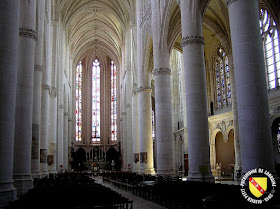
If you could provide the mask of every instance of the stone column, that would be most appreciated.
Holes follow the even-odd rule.
[[[151,1],[152,9],[152,19],[153,41],[154,67],[153,74],[155,82],[155,107],[156,129],[157,155],[157,174],[171,174],[174,172],[173,163],[173,152],[172,129],[172,116],[171,93],[171,88],[170,81],[171,71],[169,65],[169,58],[170,56],[168,48],[167,39],[167,35],[168,21],[161,17],[161,13],[159,9],[161,5],[162,6],[166,6],[162,1],[160,5],[158,1]]]
[[[234,126],[234,139],[235,157],[235,165],[234,172],[235,170],[234,176],[235,174],[235,180],[237,180],[237,174],[238,170],[240,170],[242,166],[241,163],[241,155],[239,138],[239,134],[238,117],[237,105],[236,94],[236,88],[234,74],[233,58],[231,52],[229,55],[229,60],[230,78],[231,87],[232,103],[233,120]]]
[[[155,173],[154,169],[154,165],[152,129],[152,113],[151,94],[152,90],[151,87],[151,83],[150,72],[144,64],[144,53],[143,49],[144,43],[143,39],[146,38],[146,33],[143,29],[141,25],[143,8],[143,1],[136,1],[137,23],[137,66],[138,70],[137,74],[138,80],[138,98],[139,124],[140,156],[140,173],[146,173],[153,174]]]
[[[132,65],[131,61],[132,55],[132,27],[129,27],[126,33],[125,58],[126,78],[126,108],[126,126],[127,132],[126,130],[127,136],[126,135],[127,145],[127,162],[128,170],[132,171],[133,159],[133,152],[132,131],[132,109],[131,105],[132,101]]]
[[[152,126],[152,114],[151,99],[151,95],[152,89],[149,87],[144,87],[140,86],[138,89],[138,97],[139,119],[139,127],[140,149],[140,173],[154,174],[153,150]]]
[[[43,73],[43,76],[41,92],[41,122],[40,143],[40,172],[41,176],[45,176],[48,175],[47,163],[48,143],[48,138],[49,130],[48,126],[50,105],[50,87],[49,74],[50,68],[46,67]]]
[[[173,153],[172,130],[172,118],[171,93],[170,78],[171,72],[169,68],[155,68],[153,72],[155,83],[155,106],[156,128],[157,154],[157,174],[171,174],[174,172],[173,163]],[[168,64],[168,56],[155,56],[155,62],[157,58],[161,57],[161,60],[167,60]],[[160,61],[160,59],[157,60]]]
[[[65,33],[63,30],[59,30],[58,33],[59,37],[58,38],[59,40],[57,41],[58,45],[58,52],[61,56],[57,60],[58,65],[57,72],[57,80],[60,82],[57,82],[57,90],[58,88],[57,97],[57,168],[59,172],[63,170],[63,166],[64,142],[64,129],[63,131],[64,125],[63,127],[64,119],[64,68],[64,57],[65,59],[64,52],[64,39],[63,37]]]
[[[48,175],[47,162],[48,142],[48,132],[49,108],[50,92],[50,88],[48,78],[48,73],[49,69],[45,67],[45,70],[43,74],[43,81],[41,96],[41,124],[40,143],[40,172],[41,176],[45,176]]]
[[[68,164],[68,151],[69,147],[68,140],[68,123],[69,117],[68,112],[64,112],[64,120],[63,127],[64,133],[63,138],[64,136],[63,141],[63,168],[64,170],[68,170],[69,165]],[[68,110],[68,107],[67,109],[65,105],[64,111]],[[65,102],[64,104],[66,104]]]
[[[34,67],[33,96],[33,104],[32,127],[32,150],[31,157],[32,155],[31,169],[33,177],[39,178],[40,174],[40,143],[41,109],[41,89],[42,83],[43,59],[42,61],[43,55],[44,33],[44,28],[45,6],[45,0],[39,0],[37,4],[37,13],[38,13],[37,17],[36,22],[38,33],[37,43],[35,49]]]
[[[50,49],[49,53],[51,53],[51,56],[49,58],[49,64],[51,68],[51,79],[50,98],[49,121],[48,127],[49,131],[48,136],[48,157],[47,155],[48,171],[50,173],[57,173],[57,117],[58,113],[57,100],[57,87],[58,65],[58,61],[57,56],[58,48],[57,50],[58,44],[58,33],[59,23],[56,21],[52,21],[49,23],[50,37]]]
[[[122,169],[123,171],[127,171],[127,124],[126,113],[127,112],[123,111],[122,114],[122,122],[121,120],[122,128],[122,155],[123,155],[122,160],[123,166],[122,164]],[[123,107],[122,107],[123,109],[124,111],[125,110],[125,103],[123,103]],[[124,92],[123,93],[124,95]]]
[[[64,105],[62,104],[60,104],[58,108],[57,121],[57,133],[58,131],[57,137],[57,160],[58,172],[62,171],[64,162],[64,127],[63,122],[64,124]]]
[[[227,1],[229,9],[230,24],[235,77],[237,103],[239,130],[239,136],[241,153],[242,173],[245,173],[249,170],[260,167],[268,170],[274,173],[273,153],[271,136],[271,132],[269,124],[269,117],[268,98],[266,84],[265,68],[262,43],[259,25],[259,9],[257,0],[248,1],[244,0]]]
[[[192,0],[181,1],[182,37],[182,43],[184,63],[186,98],[187,122],[188,145],[189,167],[188,180],[197,181],[203,181],[203,177],[207,181],[213,181],[214,179],[210,170],[209,141],[208,115],[207,110],[206,79],[204,52],[204,39],[202,36],[202,22],[201,5],[200,1]]]
[[[138,104],[138,97],[137,90],[137,86],[136,82],[133,86],[132,106],[132,125],[133,129],[132,129],[133,147],[133,158],[134,156],[133,163],[133,172],[139,172],[140,170],[140,155],[139,132],[139,123]]]
[[[49,129],[50,107],[51,83],[51,73],[52,69],[51,64],[51,60],[52,54],[50,53],[51,49],[51,45],[49,41],[47,40],[50,40],[50,29],[49,24],[45,24],[45,40],[44,59],[43,59],[45,66],[42,77],[41,98],[41,120],[40,141],[40,172],[41,176],[47,176],[48,174],[47,158],[48,152],[48,141],[49,133],[50,129]],[[46,6],[46,10],[50,10],[51,5],[49,1],[46,1]],[[48,20],[50,19],[50,14],[45,18]]]
[[[0,3],[0,40],[0,59],[1,63],[0,68],[0,97],[2,101],[1,103],[0,114],[0,164],[3,166],[0,170],[0,208],[4,207],[10,202],[14,200],[16,196],[16,192],[13,183],[13,172],[14,138],[16,97],[18,52],[18,37],[20,0],[2,0]]]
[[[33,98],[33,88],[34,66],[34,55],[35,43],[37,40],[37,32],[35,31],[36,9],[36,0],[31,0],[29,1],[22,1],[21,0],[19,33],[19,52],[18,50],[19,58],[18,63],[16,105],[15,131],[14,162],[14,184],[17,189],[18,197],[32,188],[31,167],[31,152],[32,130],[32,120]]]

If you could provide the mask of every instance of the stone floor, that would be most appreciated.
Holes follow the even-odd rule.
[[[121,194],[127,198],[128,198],[133,201],[133,209],[166,209],[166,208],[162,206],[152,202],[144,199],[138,196],[136,196],[130,193],[117,188],[112,185],[108,183],[104,183],[102,179],[102,177],[94,177],[94,179],[96,179],[98,183],[110,188],[115,191]]]

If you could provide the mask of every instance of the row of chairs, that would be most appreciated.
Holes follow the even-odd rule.
[[[116,209],[133,209],[133,202],[109,188],[96,183],[94,180],[83,174],[69,173],[62,173],[64,174],[51,175],[47,177],[40,179],[34,180],[34,188],[30,190],[25,194],[8,206],[8,209],[36,209],[40,208],[47,209],[51,208],[68,209],[87,209],[98,208],[107,209],[111,208]]]
[[[179,209],[194,208],[198,209],[202,208],[211,209],[234,207],[241,209],[242,208],[254,208],[257,206],[246,201],[241,194],[239,185],[230,185],[218,183],[197,182],[187,181],[182,181],[175,177],[169,176],[155,176],[153,181],[145,181],[145,174],[130,174],[126,173],[106,173],[103,178],[104,180],[113,184],[118,187],[132,192],[133,194],[171,209]],[[275,194],[274,199],[267,203],[258,208],[276,208],[279,200],[279,194]],[[143,178],[138,178],[140,181],[134,181],[133,185],[129,185],[130,178],[139,175],[143,176]],[[125,180],[126,175],[129,179]],[[123,184],[127,182],[128,185]]]

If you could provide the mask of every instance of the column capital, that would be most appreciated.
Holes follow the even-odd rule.
[[[19,30],[19,36],[21,36],[33,39],[36,43],[37,41],[37,31],[35,31],[35,30],[23,27],[20,27]]]
[[[34,67],[34,71],[42,72],[43,70],[43,65],[41,65],[35,64]]]
[[[135,83],[133,85],[133,92],[132,90],[133,95],[136,95],[137,93],[137,85],[139,84]]]
[[[193,44],[203,44],[204,46],[204,38],[201,36],[192,35],[184,37],[183,37],[181,42],[181,46],[182,48],[186,46],[186,45]]]
[[[228,6],[234,2],[238,0],[227,0],[227,6]]]
[[[43,84],[45,85],[42,85],[41,89],[43,90],[50,91],[51,87],[47,84]]]
[[[153,72],[153,76],[160,75],[171,75],[171,70],[168,68],[161,68],[157,69],[154,69]]]
[[[152,91],[151,87],[144,87],[140,86],[137,90],[138,93],[143,92],[152,92]]]
[[[54,87],[50,87],[49,89],[49,93],[51,98],[56,98],[57,94],[57,89]]]

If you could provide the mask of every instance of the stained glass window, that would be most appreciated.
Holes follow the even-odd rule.
[[[100,64],[98,60],[96,58],[94,62],[93,61],[92,72],[92,142],[95,143],[99,143],[100,141]]]
[[[216,87],[217,107],[219,108],[231,104],[231,91],[229,66],[229,62],[228,57],[225,52],[222,46],[220,46],[218,50],[218,51],[215,63],[216,79]]]
[[[111,63],[111,140],[113,141],[117,141],[117,98],[117,94],[116,89],[117,91],[116,78],[116,73],[117,71],[116,66],[112,60]]]
[[[153,109],[152,111],[152,136],[154,139],[155,135],[155,113]]]
[[[278,87],[280,83],[280,68],[279,45],[278,30],[275,22],[271,15],[270,15],[266,9],[260,9],[260,31],[262,36],[263,42],[264,54],[266,66],[267,76],[268,85],[269,89],[272,89]]]
[[[75,131],[76,131],[75,135],[76,141],[81,141],[82,139],[82,66],[81,62],[80,62],[76,69],[76,106],[76,114],[75,112],[76,118],[76,126]]]

